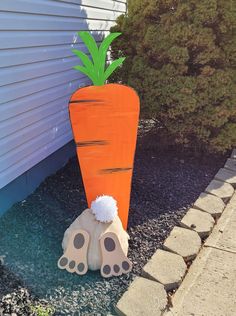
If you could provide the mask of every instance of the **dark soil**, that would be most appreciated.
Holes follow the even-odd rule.
[[[15,289],[15,278],[39,298],[45,299],[56,308],[56,315],[106,315],[110,312],[114,313],[114,306],[135,276],[140,274],[143,266],[153,254],[157,248],[160,248],[173,227],[177,225],[187,210],[205,188],[218,170],[224,163],[224,157],[211,157],[197,158],[193,157],[191,152],[176,154],[176,150],[162,152],[145,147],[139,144],[137,148],[133,180],[128,232],[130,236],[130,242],[129,257],[134,265],[132,273],[117,278],[103,279],[98,272],[89,272],[82,277],[59,270],[56,265],[58,258],[62,255],[61,242],[65,230],[76,217],[86,208],[86,201],[78,165],[76,158],[71,159],[68,164],[54,175],[46,179],[36,191],[24,201],[16,204],[0,218],[0,255],[6,255],[5,264],[5,269],[11,271],[10,280],[4,277],[4,269],[0,268],[0,299],[3,294],[9,293]]]

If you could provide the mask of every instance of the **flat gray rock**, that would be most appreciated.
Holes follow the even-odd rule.
[[[236,171],[228,170],[230,169],[221,168],[215,176],[215,179],[218,180],[223,181],[229,183],[234,187],[236,186]]]
[[[118,315],[123,316],[142,316],[146,315],[151,316],[161,316],[166,307],[167,303],[167,295],[163,285],[157,282],[149,280],[145,278],[140,277],[136,277],[134,281],[133,281],[128,289],[123,295],[119,301],[116,306],[116,311]]]
[[[148,262],[143,268],[143,276],[156,281],[163,284],[166,290],[169,291],[177,288],[180,284],[186,272],[187,266],[181,256],[164,250],[158,249],[152,257]]]
[[[185,261],[187,261],[195,258],[201,246],[201,240],[198,234],[194,231],[184,228],[176,226],[172,229],[172,230],[169,236],[165,241],[163,245],[163,248],[167,250],[175,253],[178,254],[183,257]]]
[[[185,228],[191,229],[197,232],[201,238],[207,237],[210,233],[211,232],[215,222],[214,218],[209,214],[205,212],[191,208],[190,208],[186,214],[182,219],[180,223],[181,226]]]
[[[236,150],[235,148],[232,152],[231,157],[232,159],[236,159]]]
[[[228,160],[227,158],[227,160],[224,167],[227,169],[234,171],[236,171],[236,160],[234,159],[229,158]]]
[[[164,312],[162,316],[188,316],[192,315],[199,316],[218,316],[235,315],[236,307],[235,292],[236,294],[236,221],[236,191],[227,205],[222,215],[215,226],[211,234],[207,239],[197,257],[193,262],[188,271],[183,281],[178,289],[172,297],[172,306],[169,310]]]
[[[234,252],[236,255],[236,191],[228,204],[227,205],[222,215],[215,226],[211,234],[207,239],[205,243],[205,246],[213,247],[224,250],[225,251]]]
[[[173,305],[170,310],[163,313],[163,316],[188,316],[192,315],[197,316],[234,316],[236,313],[236,301],[235,297],[236,289],[236,254],[209,247],[204,247],[201,251],[190,267],[186,276],[171,300]]]
[[[199,197],[195,202],[193,206],[193,208],[195,208],[201,210],[210,214],[215,218],[218,218],[222,213],[225,207],[225,204],[222,199],[218,197],[211,194],[205,193],[201,193]]]
[[[208,193],[210,193],[217,196],[221,198],[225,201],[229,200],[233,194],[234,193],[234,189],[231,184],[217,180],[212,180],[208,186],[205,190]]]

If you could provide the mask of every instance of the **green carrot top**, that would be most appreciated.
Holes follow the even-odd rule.
[[[87,76],[91,79],[94,85],[99,86],[104,85],[109,76],[115,71],[115,69],[121,65],[125,59],[125,57],[120,58],[113,61],[106,69],[106,62],[107,52],[113,40],[118,37],[122,33],[110,33],[102,42],[99,47],[98,47],[96,42],[92,35],[88,32],[81,31],[77,33],[81,38],[85,44],[91,56],[92,60],[83,52],[75,49],[71,51],[80,58],[84,66],[79,65],[72,67],[77,70],[78,70]]]

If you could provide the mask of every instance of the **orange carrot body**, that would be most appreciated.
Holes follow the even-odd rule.
[[[134,156],[136,144],[139,112],[139,98],[135,91],[130,87],[118,84],[107,84],[102,86],[90,86],[79,89],[73,94],[70,100],[69,108],[70,116],[74,138],[77,148],[77,152],[84,184],[88,205],[90,208],[91,203],[98,195],[110,195],[116,199],[118,203],[118,212],[125,229],[127,228],[131,186]]]

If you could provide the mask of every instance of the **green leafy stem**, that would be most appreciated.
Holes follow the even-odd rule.
[[[122,64],[126,57],[123,57],[113,61],[106,67],[106,62],[107,52],[113,40],[117,38],[122,33],[115,32],[117,33],[110,33],[102,42],[99,47],[98,47],[96,42],[92,35],[88,32],[81,31],[77,33],[81,38],[85,44],[91,56],[92,60],[83,52],[75,49],[71,51],[80,58],[84,66],[79,65],[72,67],[81,72],[87,76],[91,79],[94,85],[99,86],[104,85],[109,76]]]

